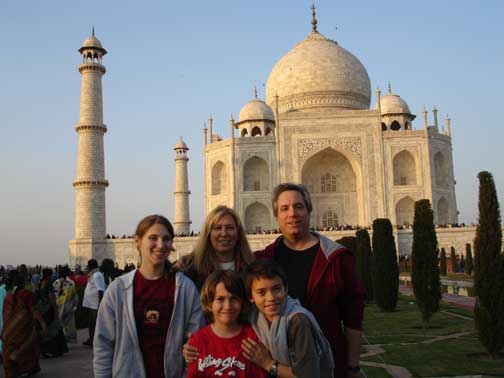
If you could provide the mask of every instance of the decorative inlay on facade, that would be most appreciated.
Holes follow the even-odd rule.
[[[347,108],[358,109],[368,108],[371,99],[355,93],[338,91],[322,91],[320,92],[310,92],[284,97],[279,99],[279,112],[285,112],[294,109],[298,109],[317,106],[335,106]]]
[[[308,156],[327,147],[335,146],[340,147],[349,152],[359,161],[361,161],[361,139],[357,137],[345,137],[341,138],[334,137],[330,138],[306,139],[301,139],[297,141],[298,153],[299,162],[304,162]]]
[[[77,132],[87,130],[96,130],[101,131],[104,133],[105,133],[107,132],[107,128],[105,124],[101,125],[89,125],[79,124],[75,126]]]
[[[83,63],[79,65],[78,69],[81,74],[83,71],[90,70],[99,71],[103,74],[107,73],[106,72],[106,70],[105,66],[102,65],[97,63]]]

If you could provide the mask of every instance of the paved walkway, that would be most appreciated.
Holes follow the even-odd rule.
[[[463,308],[470,309],[474,308],[475,301],[475,297],[468,297],[451,294],[443,293],[442,298],[443,301]],[[413,290],[411,286],[400,285],[399,289],[402,294],[413,296]]]
[[[69,353],[57,358],[41,359],[40,363],[41,367],[41,372],[34,376],[34,378],[64,378],[68,377],[73,378],[93,378],[93,373],[92,362],[93,356],[92,349],[88,347],[83,346],[82,343],[87,337],[87,329],[78,331],[78,344],[69,344],[70,353]],[[0,365],[1,370],[0,374],[0,378],[4,378],[4,374],[3,365]]]

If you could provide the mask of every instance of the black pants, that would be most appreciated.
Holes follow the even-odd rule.
[[[89,340],[91,344],[93,343],[95,330],[98,310],[94,309],[88,309],[88,314],[89,312],[88,319],[88,320]]]

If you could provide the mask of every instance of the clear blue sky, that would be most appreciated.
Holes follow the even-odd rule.
[[[0,227],[1,233],[0,264],[35,263],[53,264],[67,262],[67,241],[73,238],[74,212],[74,180],[77,154],[77,136],[74,127],[79,117],[80,75],[76,69],[81,60],[77,51],[94,26],[98,37],[109,52],[103,59],[108,71],[104,78],[104,120],[109,130],[105,137],[106,177],[111,183],[107,191],[107,231],[119,235],[132,233],[136,223],[143,215],[155,212],[173,216],[174,145],[181,134],[190,148],[191,216],[195,230],[200,228],[203,215],[202,157],[202,127],[209,114],[214,115],[216,131],[228,137],[228,120],[231,113],[237,116],[241,107],[252,98],[254,85],[258,87],[260,96],[264,98],[264,84],[274,63],[310,32],[311,1],[278,0],[274,1],[116,1],[90,2],[6,0],[0,3],[0,38],[2,51],[0,61],[0,178]],[[494,174],[501,204],[504,198],[503,119],[504,56],[503,31],[504,2],[498,0],[476,1],[361,1],[347,2],[323,0],[316,2],[319,31],[356,55],[368,70],[374,92],[378,84],[383,90],[391,82],[393,91],[401,95],[418,117],[414,125],[421,128],[421,110],[437,105],[441,120],[448,113],[452,119],[453,147],[457,197],[461,221],[472,222],[477,218],[477,172],[487,170]]]

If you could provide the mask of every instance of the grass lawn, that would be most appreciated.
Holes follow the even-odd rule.
[[[362,366],[361,364],[361,370],[365,373],[366,377],[371,378],[389,378],[391,377],[387,372],[386,370],[381,368],[368,366]]]
[[[424,331],[421,326],[421,317],[412,297],[401,296],[398,305],[397,311],[390,313],[383,313],[374,305],[368,305],[365,310],[364,325],[365,338],[362,344],[381,344],[386,353],[363,359],[371,361],[380,362],[384,361],[389,364],[402,366],[406,368],[416,377],[429,377],[480,374],[487,374],[497,376],[504,376],[504,359],[494,361],[485,356],[474,357],[470,355],[485,352],[474,331],[474,322],[470,319],[462,319],[446,313],[436,313],[431,320],[430,328]],[[471,332],[471,334],[454,339],[439,341],[427,344],[419,342],[441,336],[462,332]],[[442,303],[442,310],[468,317],[472,317],[472,312]]]

